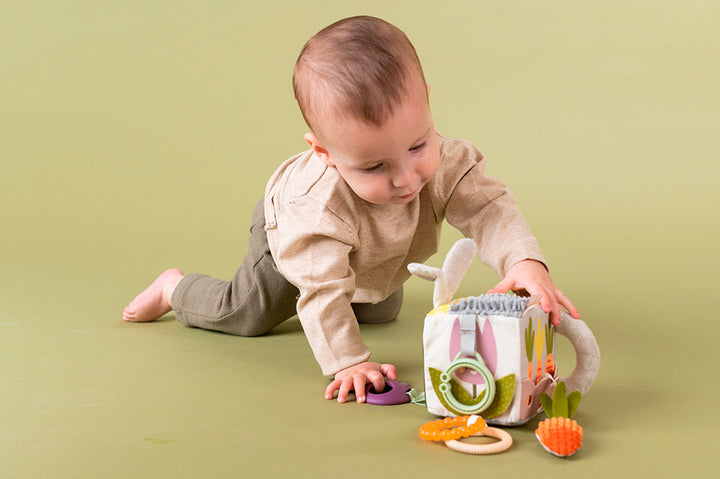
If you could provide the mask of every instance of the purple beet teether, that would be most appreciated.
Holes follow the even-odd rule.
[[[383,392],[379,393],[374,392],[374,388],[371,384],[367,386],[366,395],[366,403],[376,405],[395,405],[410,402],[410,397],[408,393],[413,387],[405,382],[389,379],[385,379],[385,388]]]

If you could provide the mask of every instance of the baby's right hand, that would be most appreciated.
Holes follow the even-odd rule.
[[[382,364],[374,362],[364,362],[348,368],[337,373],[334,379],[326,389],[325,394],[325,399],[333,399],[335,391],[339,391],[337,399],[341,404],[345,402],[350,391],[354,390],[357,403],[364,403],[366,399],[366,384],[371,383],[376,391],[383,391],[385,386],[384,376],[386,376],[391,379],[397,380],[396,367],[390,364]]]

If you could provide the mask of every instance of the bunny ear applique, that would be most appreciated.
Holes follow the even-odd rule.
[[[497,349],[495,341],[494,331],[490,320],[486,319],[481,331],[480,324],[476,323],[475,344],[475,349],[481,356],[486,366],[494,376],[497,366]],[[449,348],[449,358],[452,362],[461,350],[461,328],[460,319],[456,318],[453,323],[450,337]],[[465,369],[467,370],[459,371],[455,374],[459,379],[472,384],[484,384],[484,379],[474,371]]]
[[[497,347],[493,328],[490,320],[486,319],[482,330],[479,348],[479,351],[484,360],[485,364],[494,376],[495,375],[497,366]]]

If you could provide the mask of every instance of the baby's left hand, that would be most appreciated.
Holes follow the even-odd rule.
[[[525,259],[512,266],[502,281],[501,281],[487,293],[504,293],[510,290],[526,289],[531,295],[542,295],[540,304],[542,309],[550,314],[552,324],[556,326],[560,323],[561,313],[563,306],[573,318],[580,319],[580,315],[571,301],[559,290],[555,286],[549,273],[542,263],[529,259]]]

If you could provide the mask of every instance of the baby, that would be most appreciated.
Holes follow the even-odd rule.
[[[554,286],[540,248],[505,184],[484,174],[485,159],[476,147],[467,141],[447,139],[436,132],[429,104],[429,89],[414,47],[400,29],[378,18],[359,16],[338,21],[313,36],[303,48],[296,63],[293,80],[296,99],[310,130],[304,137],[311,149],[286,160],[268,181],[264,199],[254,208],[247,256],[230,282],[198,274],[184,275],[178,268],[165,271],[124,309],[123,319],[132,322],[152,321],[173,309],[177,320],[186,325],[245,336],[262,335],[296,313],[323,374],[334,377],[324,395],[344,403],[352,390],[358,402],[364,402],[367,383],[382,392],[385,377],[397,379],[396,366],[369,361],[371,352],[361,339],[358,323],[382,323],[396,318],[402,303],[402,284],[409,278],[408,263],[423,262],[437,251],[443,219],[476,241],[480,258],[504,278],[489,292],[505,292],[511,289],[542,295],[541,307],[558,322],[563,306],[575,319],[580,316],[570,300]]]

